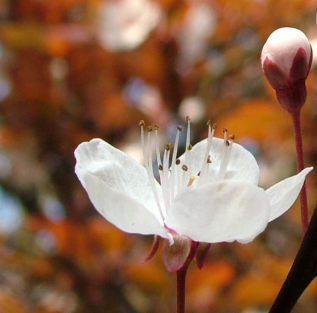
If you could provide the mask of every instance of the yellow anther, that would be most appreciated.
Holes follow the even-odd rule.
[[[139,123],[140,128],[141,127],[144,127],[145,125],[144,119],[143,121],[142,119]]]
[[[236,137],[232,134],[228,136],[230,137],[229,138],[233,141],[235,138]]]
[[[191,144],[190,143],[187,147],[187,150],[192,150],[192,148],[193,148]]]
[[[225,128],[223,128],[223,133],[226,133],[227,131],[227,129]]]
[[[163,171],[163,166],[161,165],[159,165],[158,168],[160,171]]]
[[[189,116],[186,116],[186,122],[189,122],[190,120]]]
[[[165,150],[168,151],[170,150],[170,144],[165,144]]]
[[[182,169],[183,171],[187,171],[188,169],[189,168],[185,165],[182,165]]]
[[[191,186],[195,179],[195,177],[194,176],[190,176],[187,186]]]
[[[147,126],[146,129],[147,132],[152,132],[153,129],[152,126]]]
[[[154,130],[159,130],[159,127],[156,123],[154,126]]]

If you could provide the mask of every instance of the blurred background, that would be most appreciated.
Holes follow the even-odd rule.
[[[74,173],[74,149],[83,141],[100,137],[140,160],[139,119],[160,125],[162,142],[168,142],[174,137],[176,125],[183,123],[186,115],[191,116],[194,143],[206,135],[206,120],[219,124],[215,135],[222,136],[222,127],[235,134],[236,142],[241,143],[255,155],[261,169],[260,185],[265,188],[297,172],[290,116],[278,104],[274,93],[263,77],[260,62],[261,48],[271,32],[280,27],[291,26],[303,30],[313,44],[317,43],[316,15],[317,5],[315,0],[152,0],[53,0],[0,0],[0,308],[0,313],[150,313],[175,312],[176,298],[175,274],[168,273],[162,264],[160,249],[150,262],[143,263],[150,249],[153,238],[126,234],[118,230],[96,213]],[[250,244],[225,243],[213,244],[202,271],[193,263],[189,270],[187,284],[187,312],[242,313],[265,313],[272,303],[289,270],[301,240],[300,209],[297,201],[285,215],[270,224],[266,231]],[[307,166],[317,166],[317,76],[315,61],[307,82],[308,98],[302,113],[303,131]],[[312,282],[293,312],[317,312],[317,284]],[[317,200],[316,171],[307,177],[309,205],[311,212]]]

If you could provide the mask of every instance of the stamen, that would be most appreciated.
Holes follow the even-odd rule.
[[[175,174],[176,176],[175,169],[175,164],[176,166],[178,161],[180,164],[180,160],[176,161],[178,147],[179,143],[179,139],[180,133],[182,130],[182,126],[178,125],[175,140],[174,147],[171,164],[171,176],[170,178],[172,191],[171,189],[171,202],[174,198],[175,194],[175,186],[174,187],[175,181]],[[177,190],[176,190],[177,193],[179,191]]]
[[[217,128],[216,124],[211,124],[211,123],[210,119],[207,123],[208,128],[208,132],[207,145],[201,168],[200,176],[198,182],[198,186],[199,186],[205,182],[208,176],[209,168],[208,164],[212,163],[211,162],[211,159],[209,154],[210,152],[212,142],[213,136],[214,138],[215,129]]]
[[[190,151],[192,150],[192,145],[190,143],[190,119],[188,116],[186,118],[187,126],[186,143],[185,158],[185,162],[187,165],[190,172],[191,169],[191,155]]]
[[[188,174],[188,168],[185,164],[183,165],[182,166],[183,173],[182,177],[181,190],[179,191],[183,191],[186,188],[188,179],[187,180]]]
[[[233,144],[233,142],[234,136],[232,135],[229,136],[230,141],[227,140],[227,129],[224,128],[224,144],[219,171],[217,175],[217,180],[223,180],[225,177],[226,172],[230,157]]]
[[[154,125],[155,137],[155,146],[156,154],[157,164],[160,171],[159,170],[160,181],[162,184],[162,172],[163,168],[162,166],[160,153],[159,146],[159,142],[158,135],[159,127],[158,125]],[[160,169],[161,167],[161,171]]]
[[[165,148],[163,158],[163,168],[161,185],[162,187],[163,197],[166,211],[168,210],[170,203],[170,187],[171,187],[169,179],[169,166],[170,152],[172,144],[170,143],[169,143],[165,145]]]
[[[148,175],[151,188],[162,218],[164,220],[166,213],[166,211],[161,207],[156,188],[156,181],[154,177],[153,167],[152,158],[152,136],[151,138],[152,127],[148,125],[147,129],[148,135],[147,141],[148,147],[147,156],[145,160],[145,165]]]
[[[187,187],[191,186],[195,179],[195,177],[194,176],[190,176],[187,186]]]
[[[143,159],[146,164],[146,153],[145,149],[144,136],[144,128],[145,124],[144,120],[141,120],[139,123],[139,125],[141,129],[141,143],[143,154]]]

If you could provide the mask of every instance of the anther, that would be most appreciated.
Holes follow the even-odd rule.
[[[217,128],[217,124],[215,122],[212,126],[212,129],[216,129]]]
[[[208,165],[209,164],[212,163],[210,155],[208,155],[207,160]]]
[[[170,144],[165,144],[165,150],[168,151],[170,150]]]
[[[160,171],[163,171],[163,166],[161,165],[159,165],[158,168]]]
[[[177,129],[180,131],[182,131],[183,127],[180,125],[176,127],[178,128]]]
[[[226,133],[227,131],[227,129],[225,128],[223,128],[223,133]]]
[[[236,137],[232,134],[230,135],[229,136],[230,140],[234,140],[235,138]]]
[[[189,116],[186,116],[186,122],[189,122],[190,120]]]
[[[142,119],[139,123],[140,128],[141,127],[144,127],[145,125],[144,119],[143,121]]]
[[[153,129],[152,126],[147,126],[146,130],[149,134],[150,131],[151,133]]]
[[[176,159],[175,164],[178,165],[181,163],[180,159]]]
[[[159,126],[157,124],[155,125],[154,126],[154,130],[159,130]]]
[[[188,169],[189,168],[185,165],[182,165],[182,169],[183,171],[187,171]]]
[[[187,150],[192,150],[192,148],[193,148],[191,144],[190,143],[187,147]]]

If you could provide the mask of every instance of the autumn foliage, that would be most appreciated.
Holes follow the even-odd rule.
[[[125,28],[136,22],[132,11],[105,13],[117,1],[99,0],[56,0],[52,1],[24,0],[0,1],[0,185],[5,196],[0,199],[0,237],[0,313],[69,313],[104,312],[146,313],[173,312],[175,305],[175,277],[166,271],[159,252],[151,261],[143,262],[149,253],[153,238],[125,234],[111,225],[95,211],[74,173],[74,150],[80,142],[99,137],[136,157],[140,158],[139,129],[138,124],[141,118],[149,124],[159,124],[167,142],[173,138],[175,127],[183,121],[186,115],[192,115],[193,142],[205,136],[207,119],[217,123],[219,137],[223,126],[236,135],[236,141],[250,150],[258,160],[261,171],[261,186],[266,187],[297,172],[291,124],[288,114],[280,107],[262,73],[260,55],[263,44],[274,29],[285,26],[298,27],[311,39],[317,38],[315,22],[316,0],[298,1],[161,0],[152,1],[149,21],[158,21],[129,32],[127,38],[139,38],[131,43],[124,35]],[[274,222],[252,243],[245,245],[235,243],[213,244],[201,271],[194,264],[189,268],[187,286],[187,312],[243,313],[264,312],[270,307],[286,276],[300,243],[301,235],[299,206],[297,202],[290,211]],[[316,166],[317,77],[314,63],[307,82],[307,101],[302,112],[304,144],[307,166]],[[317,308],[317,284],[313,282],[295,307],[294,312],[315,312]],[[316,174],[312,173],[307,182],[310,210],[316,205]],[[9,199],[15,201],[14,226],[9,227]],[[109,32],[110,44],[104,40],[102,32]],[[121,18],[124,22],[121,30],[115,22]],[[146,34],[140,35],[147,26]]]

